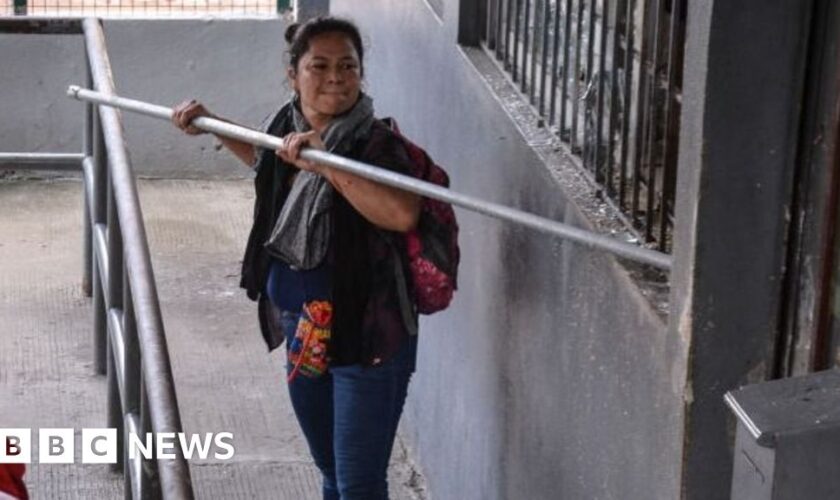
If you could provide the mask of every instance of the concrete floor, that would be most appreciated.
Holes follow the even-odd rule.
[[[252,198],[251,181],[199,181],[153,180],[140,182],[140,191],[185,433],[233,432],[236,455],[231,461],[191,461],[191,472],[198,499],[319,498],[319,474],[312,464],[288,401],[283,374],[284,353],[267,353],[259,334],[254,306],[238,287],[239,262],[249,226]],[[36,429],[50,427],[105,427],[105,378],[93,374],[91,338],[91,302],[81,294],[81,184],[76,180],[28,181],[0,181],[0,428],[21,427]],[[122,494],[122,478],[103,465],[39,465],[35,458],[26,478],[33,498],[119,498]],[[424,483],[402,439],[398,438],[389,475],[392,497],[401,500],[426,499]],[[32,437],[37,447],[37,430]]]

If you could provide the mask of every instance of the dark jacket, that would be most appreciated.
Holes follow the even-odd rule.
[[[360,263],[366,274],[365,287],[368,291],[364,303],[351,305],[361,319],[360,326],[335,338],[336,351],[331,354],[334,364],[360,364],[375,365],[393,355],[412,330],[416,331],[417,317],[405,318],[404,310],[400,309],[395,266],[402,266],[403,274],[407,276],[404,241],[400,234],[377,228],[363,218],[336,191],[336,220],[353,220],[358,227],[351,237],[350,245],[365,250],[354,258],[366,260]],[[277,324],[278,312],[269,302],[265,290],[271,259],[264,247],[287,194],[287,179],[297,168],[284,162],[270,150],[259,150],[256,168],[254,217],[242,264],[241,284],[250,299],[257,300],[261,330],[270,351],[282,345],[283,337]],[[411,174],[410,160],[402,142],[385,124],[377,120],[372,127],[369,136],[357,142],[347,157],[403,174]],[[269,134],[281,136],[293,130],[290,105],[285,105],[275,116],[267,129]],[[348,245],[348,235],[344,232],[342,241],[331,238],[331,258],[340,261],[347,258],[341,253]],[[334,277],[335,286],[345,288],[349,286],[343,275]]]

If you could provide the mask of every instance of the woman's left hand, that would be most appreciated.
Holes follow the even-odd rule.
[[[308,132],[294,132],[282,137],[283,145],[275,151],[276,155],[284,161],[302,169],[323,175],[327,167],[324,165],[304,159],[300,156],[301,147],[308,147],[320,150],[325,150],[325,146],[318,132],[313,130]]]

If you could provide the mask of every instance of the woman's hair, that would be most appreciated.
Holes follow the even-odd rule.
[[[285,32],[285,40],[289,46],[290,64],[296,71],[300,59],[309,49],[310,39],[322,34],[338,32],[348,37],[356,49],[359,59],[361,76],[364,74],[364,51],[360,33],[354,23],[344,19],[333,17],[319,17],[308,20],[302,24],[296,23],[289,25]]]

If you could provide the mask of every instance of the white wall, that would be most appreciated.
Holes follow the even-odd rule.
[[[280,19],[249,19],[227,20],[191,19],[187,20],[114,20],[105,22],[105,33],[117,91],[125,96],[170,106],[189,96],[201,99],[215,112],[242,124],[256,126],[286,99],[289,93],[284,77],[286,43],[282,40],[287,21]],[[49,152],[77,152],[81,150],[83,105],[64,96],[69,84],[84,85],[85,60],[82,37],[78,35],[0,35],[0,128],[0,151]],[[164,122],[138,115],[124,114],[124,125],[134,169],[141,175],[175,177],[227,177],[248,175],[248,170],[238,167],[235,159],[226,151],[216,151],[213,137],[188,138]]]

